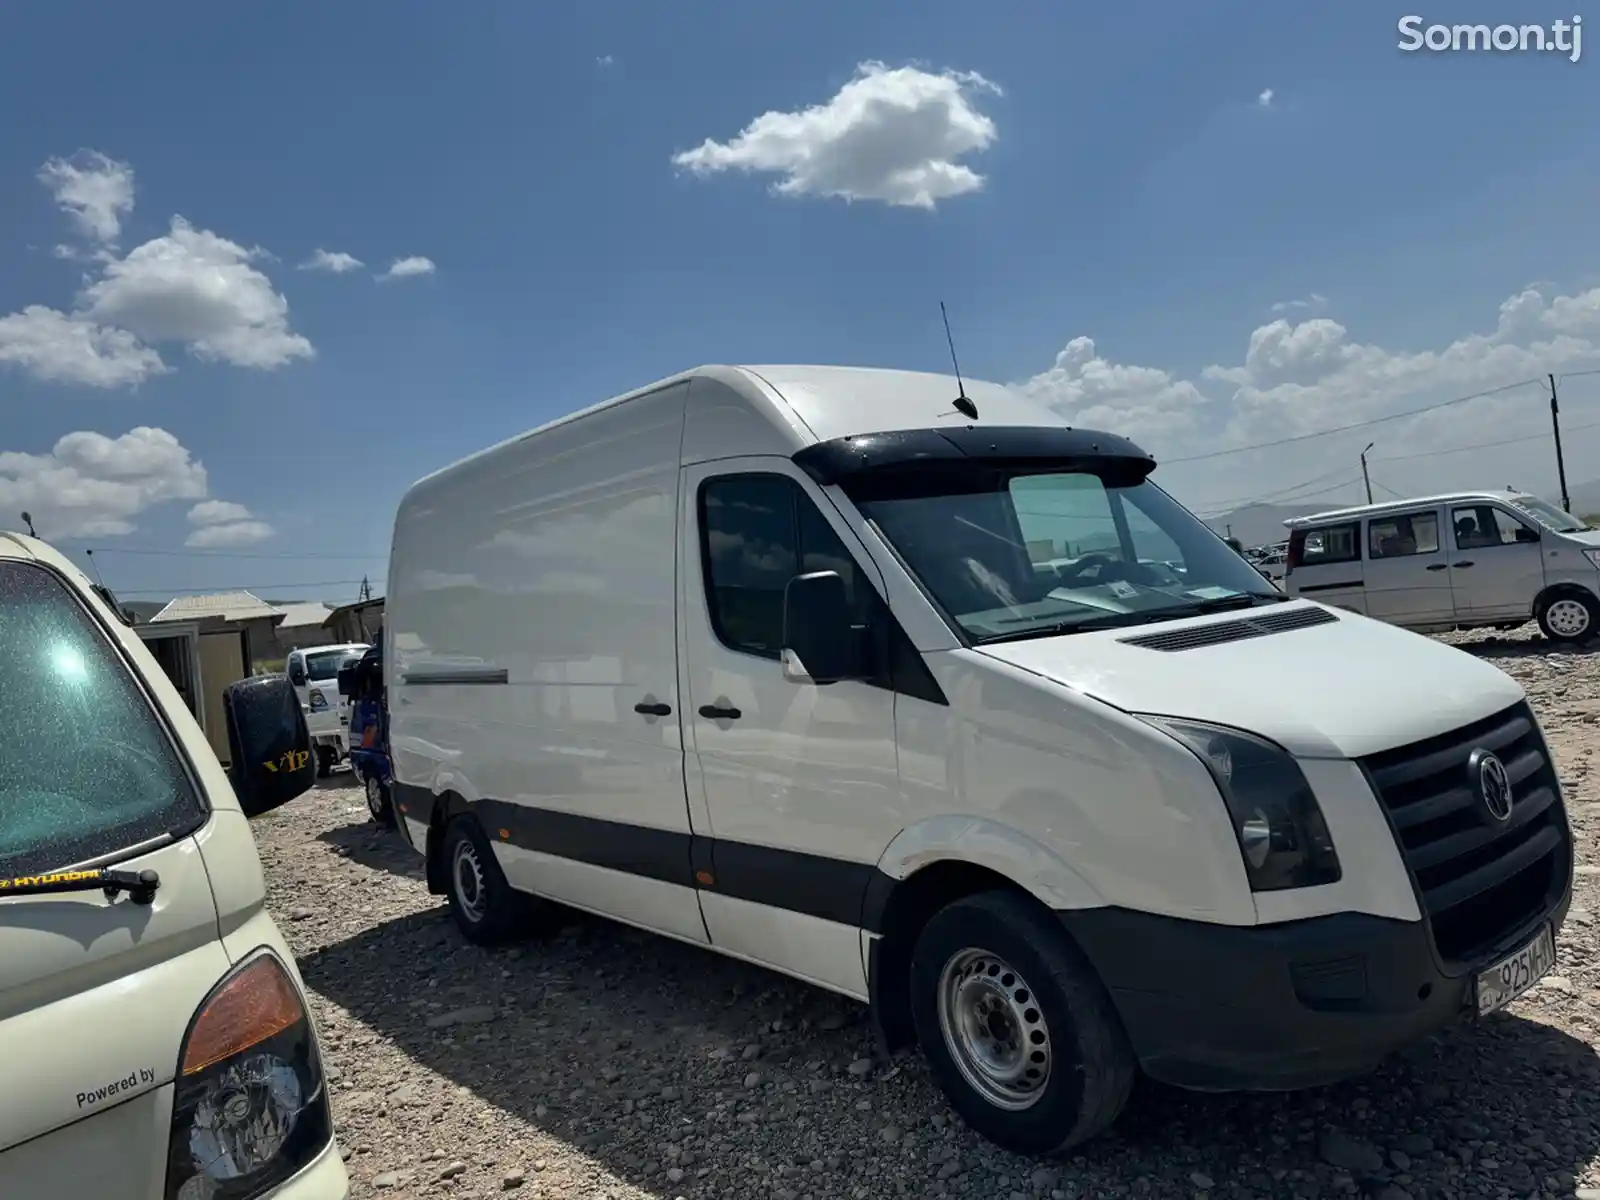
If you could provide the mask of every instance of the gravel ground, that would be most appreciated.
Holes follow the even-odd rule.
[[[1450,638],[1516,676],[1529,691],[1557,757],[1578,840],[1577,896],[1559,945],[1558,973],[1501,1017],[1442,1035],[1363,1081],[1289,1096],[1197,1096],[1143,1083],[1115,1131],[1061,1163],[1021,1159],[990,1146],[955,1121],[917,1054],[874,1063],[863,1010],[828,994],[713,954],[584,917],[553,941],[488,952],[463,942],[397,836],[377,830],[344,772],[256,825],[273,910],[300,958],[326,1043],[339,1130],[357,1197],[545,1197],[553,1200],[948,1196],[991,1197],[1369,1197],[1600,1197],[1600,959],[1593,914],[1600,906],[1600,780],[1593,775],[1600,720],[1600,653],[1552,653],[1532,630],[1495,638]]]

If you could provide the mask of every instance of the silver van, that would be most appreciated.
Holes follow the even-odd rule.
[[[1533,619],[1552,642],[1586,642],[1600,629],[1600,533],[1578,518],[1527,493],[1481,491],[1457,493],[1341,509],[1286,521],[1290,535],[1283,587],[1292,596],[1311,599],[1422,633],[1488,626],[1511,629]]]

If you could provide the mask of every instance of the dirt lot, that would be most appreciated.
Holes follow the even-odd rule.
[[[1532,631],[1504,639],[1456,638],[1518,678],[1531,694],[1559,763],[1578,840],[1577,896],[1560,944],[1558,974],[1502,1017],[1440,1037],[1368,1080],[1289,1097],[1203,1097],[1143,1085],[1114,1133],[1065,1162],[1046,1164],[1000,1153],[954,1121],[917,1055],[874,1064],[862,1011],[827,994],[689,947],[594,920],[581,921],[552,943],[488,952],[467,945],[423,885],[411,851],[371,824],[347,774],[257,824],[273,909],[300,957],[327,1043],[340,1135],[358,1197],[733,1198],[1022,1197],[1187,1196],[1569,1197],[1600,1200],[1600,962],[1593,913],[1600,905],[1600,780],[1593,775],[1600,720],[1600,653],[1552,653]]]

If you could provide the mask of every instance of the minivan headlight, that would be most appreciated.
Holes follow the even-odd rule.
[[[1600,549],[1586,549],[1581,552],[1595,567],[1600,567]]]
[[[328,705],[323,692],[319,689],[312,689],[309,694],[310,705],[311,711],[323,711],[327,709]]]
[[[1238,730],[1191,721],[1144,715],[1146,721],[1170,733],[1200,757],[1215,780],[1233,823],[1252,891],[1261,892],[1330,884],[1342,878],[1340,864],[1320,806],[1295,759],[1280,747]]]
[[[248,960],[217,985],[197,1011],[184,1041],[176,1083],[165,1194],[167,1200],[253,1200],[273,1190],[315,1160],[332,1139],[332,1119],[314,1031],[299,992],[282,963],[269,951]]]

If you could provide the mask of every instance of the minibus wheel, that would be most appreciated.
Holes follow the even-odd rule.
[[[394,824],[394,815],[389,790],[376,772],[371,772],[366,775],[364,783],[367,804],[372,818],[380,825],[388,826]]]
[[[1554,642],[1573,643],[1590,641],[1600,629],[1600,605],[1592,595],[1576,587],[1548,593],[1540,597],[1535,610],[1535,617],[1541,631],[1547,639]]]
[[[448,905],[455,922],[468,940],[481,945],[491,945],[511,940],[524,931],[528,899],[516,892],[507,881],[477,820],[470,813],[455,817],[446,829],[442,849]]]
[[[912,1008],[919,1038],[936,1079],[959,1115],[977,1132],[1006,1149],[1028,1154],[1056,1154],[1108,1129],[1125,1106],[1138,1069],[1112,1001],[1092,968],[1053,915],[1027,897],[996,889],[962,898],[934,914],[919,936],[911,961]]]

